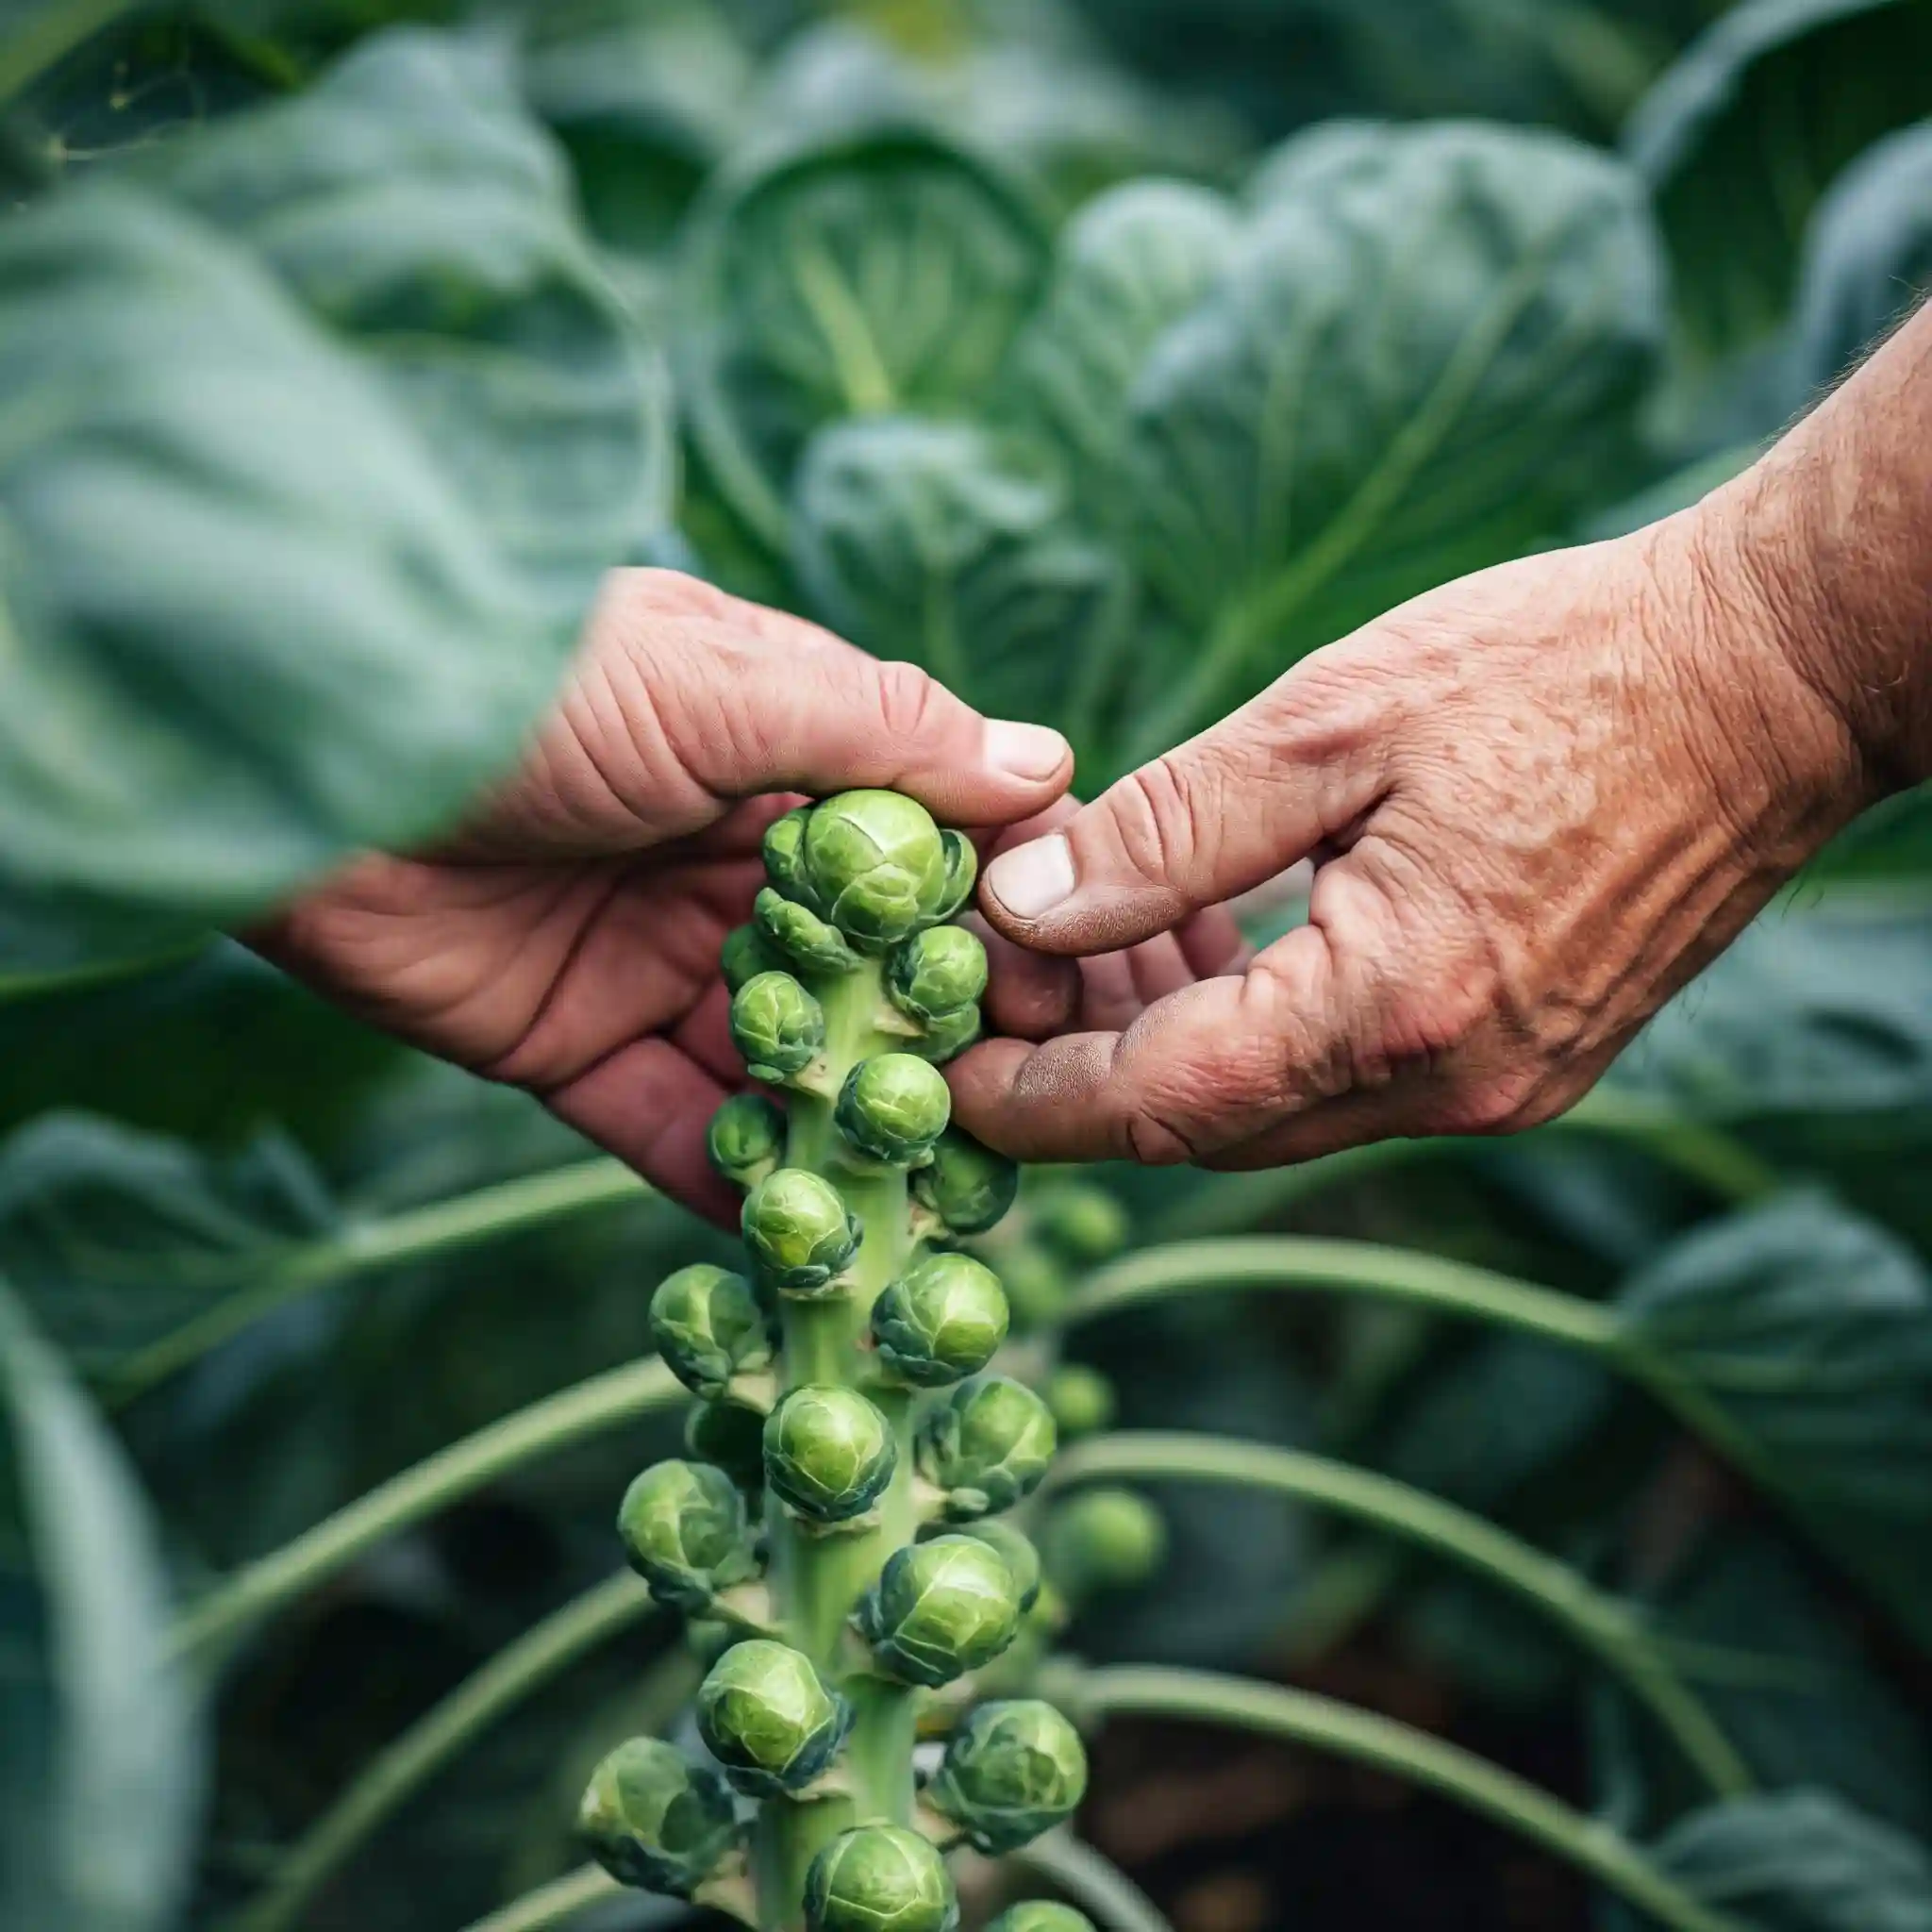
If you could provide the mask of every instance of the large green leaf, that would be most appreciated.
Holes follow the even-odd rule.
[[[1932,1648],[1932,1281],[1918,1257],[1896,1238],[1817,1192],[1802,1191],[1700,1228],[1633,1276],[1619,1293],[1620,1352],[1674,1407],[1789,1511],[1815,1541],[1890,1608],[1900,1626]]]
[[[1660,1864],[1705,1903],[1759,1932],[1927,1932],[1932,1926],[1932,1862],[1920,1843],[1860,1814],[1828,1792],[1807,1790],[1732,1802],[1691,1818],[1670,1833],[1655,1850]]]
[[[157,1527],[122,1449],[0,1278],[0,1637],[7,1657],[0,1687],[0,1924],[69,1932],[163,1932],[176,1924],[191,1871],[203,1774],[198,1723],[191,1693],[167,1656],[169,1604]]]
[[[1615,160],[1559,138],[1457,124],[1311,136],[1300,160],[1274,164],[1269,197],[1234,268],[1157,343],[1131,389],[1129,442],[1135,558],[1179,623],[1187,659],[1168,667],[1174,688],[1145,720],[1133,753],[1154,752],[1226,709],[1310,649],[1413,592],[1531,545],[1557,530],[1617,472],[1662,340],[1661,289],[1651,226],[1635,178]]]
[[[1629,122],[1624,148],[1652,188],[1674,268],[1676,311],[1687,345],[1699,358],[1721,358],[1772,333],[1783,321],[1794,291],[1803,236],[1813,210],[1840,169],[1876,138],[1924,115],[1932,59],[1932,10],[1917,0],[1745,0],[1708,29],[1661,78]]]
[[[815,429],[846,417],[972,410],[995,375],[1045,273],[1046,242],[1031,200],[996,168],[936,134],[891,129],[806,144],[785,156],[725,171],[697,216],[686,352],[691,425],[717,486],[738,514],[775,550],[786,549],[785,504],[802,450]]]

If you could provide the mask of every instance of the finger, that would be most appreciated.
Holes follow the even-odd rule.
[[[1041,1041],[1070,1026],[1078,1011],[1082,987],[1080,962],[1033,953],[993,932],[977,914],[969,914],[961,923],[982,939],[988,956],[989,982],[982,1008],[987,1028],[994,1034]]]
[[[1136,999],[1141,1010],[1169,994],[1194,983],[1198,977],[1174,934],[1166,933],[1134,946],[1125,956]]]
[[[1119,781],[1058,830],[997,857],[986,869],[979,903],[997,929],[1037,950],[1085,955],[1115,950],[1170,929],[1185,917],[1258,885],[1367,812],[1383,790],[1387,682],[1363,675],[1351,682],[1345,658],[1334,669],[1318,668],[1319,658],[1303,666],[1220,724]]]
[[[728,1088],[736,1089],[745,1081],[743,1063],[731,1036],[729,1019],[731,996],[721,976],[703,995],[690,1014],[674,1029],[670,1037],[698,1065]]]
[[[1175,930],[1175,937],[1189,967],[1196,977],[1208,977],[1244,971],[1255,956],[1255,949],[1248,941],[1231,909],[1217,905],[1186,920]]]

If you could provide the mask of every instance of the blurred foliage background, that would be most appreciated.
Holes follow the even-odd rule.
[[[420,838],[503,766],[555,684],[596,573],[625,561],[686,567],[926,665],[982,707],[1068,729],[1089,790],[1227,709],[1316,645],[1427,584],[1525,550],[1635,527],[1732,474],[1932,282],[1932,5],[1882,0],[562,0],[500,5],[13,3],[0,24],[0,1923],[28,1932],[272,1931],[259,1904],[322,1820],[348,1835],[288,1924],[453,1930],[562,1869],[582,1773],[614,1736],[674,1716],[687,1683],[667,1626],[620,1597],[507,1690],[491,1662],[608,1575],[613,1498],[680,1422],[632,1373],[579,1428],[330,1557],[304,1534],[453,1442],[637,1361],[650,1286],[717,1242],[521,1099],[381,1042],[208,930],[236,923],[363,843]],[[1493,1591],[1285,1499],[1162,1489],[1171,1555],[1141,1587],[1095,1595],[1073,1640],[1085,1657],[1219,1663],[1334,1690],[1481,1750],[1674,1854],[1766,1932],[1925,1932],[1932,1891],[1932,809],[1914,793],[1857,824],[1643,1040],[1576,1116],[1510,1144],[1401,1143],[1274,1175],[1107,1175],[1139,1244],[1284,1230],[1447,1257],[1603,1302],[1717,1417],[1702,1430],[1594,1360],[1379,1299],[1199,1297],[1073,1332],[1130,1424],[1217,1430],[1346,1457],[1485,1514],[1639,1605],[1770,1792],[1739,1852],[1607,1682]],[[1429,1797],[1297,1753],[1127,1723],[1108,1729],[1087,1827],[1187,1931],[1611,1924],[1576,1881]],[[1024,1228],[1049,1302],[1081,1273],[1041,1196]],[[457,1734],[409,1730],[457,1693]]]

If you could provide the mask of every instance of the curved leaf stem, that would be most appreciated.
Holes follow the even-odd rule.
[[[80,44],[135,8],[138,0],[73,0],[63,6],[57,1],[31,16],[25,25],[0,42],[0,103],[8,102]]]
[[[545,1932],[596,1905],[618,1894],[622,1888],[596,1865],[587,1865],[534,1890],[466,1927],[464,1932]]]
[[[1474,1754],[1394,1720],[1308,1692],[1189,1670],[1125,1666],[1095,1669],[1080,1679],[1082,1707],[1092,1716],[1122,1714],[1213,1724],[1309,1746],[1421,1785],[1509,1830],[1587,1874],[1673,1932],[1742,1932],[1736,1923],[1696,1900],[1622,1834],[1579,1813],[1535,1786]]]
[[[1577,1572],[1471,1512],[1392,1478],[1306,1453],[1211,1437],[1167,1432],[1141,1432],[1091,1438],[1064,1451],[1046,1478],[1045,1491],[1094,1480],[1208,1481],[1237,1485],[1324,1507],[1436,1555],[1494,1583],[1558,1625],[1583,1649],[1599,1660],[1651,1714],[1714,1793],[1731,1797],[1756,1789],[1752,1773],[1702,1703],[1680,1678],[1625,1603],[1593,1586]]]
[[[649,1357],[595,1376],[511,1414],[437,1453],[357,1500],[294,1540],[229,1576],[179,1618],[172,1634],[176,1654],[208,1652],[340,1571],[381,1541],[451,1505],[504,1474],[684,1399],[685,1391],[660,1361]]]
[[[1065,1831],[1055,1831],[1010,1857],[1009,1862],[1055,1886],[1075,1904],[1099,1921],[1104,1932],[1174,1932],[1157,1907],[1109,1860]]]
[[[623,1571],[583,1593],[507,1645],[381,1751],[279,1862],[268,1888],[228,1923],[227,1932],[288,1932],[322,1886],[359,1847],[434,1775],[491,1724],[588,1652],[637,1624],[656,1607],[642,1582]],[[690,1669],[690,1657],[680,1647],[664,1661]]]

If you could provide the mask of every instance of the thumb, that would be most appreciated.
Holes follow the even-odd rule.
[[[979,898],[988,920],[1005,935],[1038,952],[1089,956],[1136,944],[1274,877],[1368,810],[1381,791],[1382,758],[1356,706],[1352,721],[1339,724],[1331,680],[1292,674],[1226,720],[1121,779],[1056,832],[1003,853],[986,870]]]

